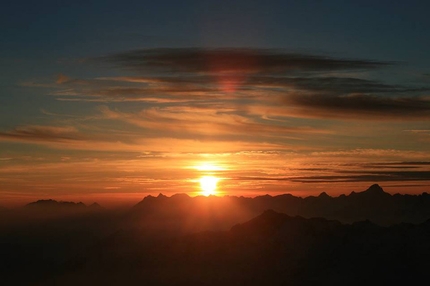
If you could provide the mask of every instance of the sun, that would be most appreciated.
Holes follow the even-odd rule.
[[[204,176],[200,178],[200,185],[202,190],[202,194],[205,196],[214,195],[216,194],[217,182],[218,184],[219,179],[213,176]]]

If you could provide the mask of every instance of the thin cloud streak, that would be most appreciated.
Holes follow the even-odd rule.
[[[379,118],[379,119],[404,120],[406,119],[411,120],[425,119],[430,118],[430,97],[380,97],[361,94],[353,94],[346,96],[338,96],[310,94],[312,95],[297,94],[286,98],[286,103],[294,105],[301,108],[304,114],[306,110],[312,117],[331,118],[346,118],[351,117],[357,120],[365,120]]]
[[[27,126],[22,126],[18,127],[11,131],[4,132],[0,132],[0,139],[15,141],[37,141],[58,142],[74,140],[83,140],[83,137],[79,135],[78,131],[75,127],[71,126],[64,127],[50,126],[42,126],[31,125]]]
[[[234,177],[233,180],[252,181],[288,181],[298,183],[319,183],[342,182],[395,182],[404,181],[402,182],[411,181],[426,181],[430,180],[430,170],[422,171],[363,171],[365,170],[357,171],[343,171],[333,170],[332,173],[343,173],[343,175],[310,175],[306,176],[270,177],[252,177],[248,176],[242,177]],[[316,169],[311,171],[317,171]]]
[[[94,79],[73,79],[61,73],[57,79],[58,89],[50,93],[61,100],[110,102],[133,101],[157,104],[219,105],[240,106],[236,113],[250,108],[254,114],[302,118],[317,118],[343,120],[371,120],[375,119],[415,121],[430,118],[430,88],[426,86],[408,86],[388,84],[380,81],[350,76],[353,70],[376,71],[389,67],[394,68],[399,65],[392,62],[336,58],[309,54],[294,54],[276,50],[252,49],[213,49],[186,48],[182,49],[160,49],[138,50],[109,55],[87,60],[90,62],[110,64],[112,68],[126,68],[139,76],[98,77]],[[337,71],[337,76],[333,76],[333,71]]]
[[[195,137],[201,135],[240,137],[247,136],[256,136],[257,141],[269,137],[296,136],[303,134],[329,134],[330,132],[326,130],[302,126],[275,125],[271,122],[257,122],[251,118],[238,115],[230,112],[230,109],[218,109],[183,107],[157,108],[145,109],[138,113],[124,113],[111,110],[106,106],[102,106],[98,108],[106,118],[124,121],[137,126],[159,132],[161,134],[167,133],[172,136],[177,132],[183,134],[189,134]]]
[[[338,59],[328,57],[313,55],[294,53],[289,53],[281,51],[264,49],[212,49],[185,48],[181,49],[154,49],[130,51],[97,58],[92,60],[111,63],[140,72],[148,72],[149,69],[158,69],[164,71],[168,71],[209,74],[230,73],[240,72],[241,73],[271,73],[275,74],[302,71],[346,70],[365,69],[373,69],[391,65],[392,63],[376,61],[362,60]]]

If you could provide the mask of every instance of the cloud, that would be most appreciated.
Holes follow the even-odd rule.
[[[15,141],[40,141],[57,142],[75,140],[83,140],[83,138],[75,127],[71,126],[62,127],[52,126],[29,125],[25,126],[16,127],[13,131],[0,132],[0,139]]]
[[[178,79],[161,78],[153,79],[157,84],[142,86],[122,86],[118,85],[106,86],[93,85],[79,86],[60,90],[50,93],[62,100],[111,102],[134,101],[163,104],[172,103],[194,105],[228,105],[237,107],[237,111],[250,110],[250,114],[289,117],[351,119],[370,120],[368,119],[415,120],[430,117],[430,97],[416,94],[420,89],[409,89],[397,86],[386,85],[371,81],[345,78],[318,78],[310,79],[296,78],[270,79],[266,78],[260,79],[253,77],[242,83],[234,93],[226,93],[216,84],[207,79],[197,79],[196,84],[189,79],[184,79],[183,83]]]
[[[83,131],[71,126],[63,126],[65,127],[30,125],[17,127],[11,130],[0,132],[0,143],[5,141],[26,143],[43,145],[58,149],[133,152],[196,153],[234,152],[254,150],[282,150],[292,148],[288,144],[277,142],[268,142],[261,138],[255,137],[255,140],[247,140],[238,136],[216,137],[213,132],[225,132],[221,130],[204,130],[204,124],[194,129],[193,124],[186,121],[182,122],[176,127],[174,117],[170,118],[166,117],[164,124],[150,123],[138,120],[138,115],[129,114],[124,118],[124,114],[101,107],[106,119],[115,119],[119,116],[122,120],[138,126],[147,128],[147,131],[125,131],[92,126]],[[148,115],[158,117],[157,113]],[[181,128],[188,128],[188,131]]]
[[[282,124],[274,124],[270,121],[263,121],[237,114],[231,108],[215,106],[211,108],[209,107],[173,106],[161,108],[157,107],[144,109],[137,113],[130,113],[115,111],[110,109],[106,106],[100,106],[98,110],[108,119],[118,120],[150,130],[162,137],[183,138],[196,138],[215,137],[221,141],[244,138],[248,141],[256,142],[265,140],[269,137],[272,138],[277,138],[289,137],[290,139],[297,138],[304,134],[329,134],[330,132],[321,128],[314,128],[307,126],[302,126]]]
[[[327,173],[327,175],[314,175],[310,174],[298,176],[239,176],[231,179],[245,181],[274,181],[272,182],[288,181],[296,183],[322,183],[345,182],[390,182],[423,181],[430,181],[430,170],[392,170],[384,171],[374,170],[368,171],[364,169],[361,170],[347,171],[336,169],[313,168],[315,169],[302,169],[299,171],[308,171],[321,173],[322,172]]]
[[[331,57],[285,53],[267,50],[242,50],[162,49],[129,52],[98,58],[98,61],[131,70],[110,78],[101,73],[97,77],[80,79],[62,75],[50,87],[51,94],[60,100],[92,101],[103,102],[96,114],[79,121],[82,116],[68,116],[43,111],[44,116],[54,117],[63,127],[34,125],[22,126],[0,132],[0,141],[24,142],[47,145],[51,148],[126,152],[197,153],[294,150],[302,154],[284,155],[266,154],[267,158],[259,159],[254,156],[245,157],[248,164],[244,172],[235,174],[238,178],[253,172],[253,178],[265,178],[269,174],[280,174],[270,180],[280,180],[281,175],[286,182],[322,182],[326,180],[351,181],[413,179],[422,180],[427,174],[401,173],[380,173],[376,171],[425,171],[417,165],[363,165],[346,166],[342,164],[357,158],[365,162],[375,162],[374,158],[399,161],[416,160],[428,161],[428,152],[421,152],[424,148],[405,144],[395,139],[406,130],[413,136],[427,136],[427,126],[415,122],[430,118],[430,99],[425,88],[386,83],[377,79],[361,78],[359,71],[376,73],[380,69],[397,66],[391,63],[363,60],[338,59]],[[406,121],[400,126],[373,126],[380,123],[380,119]],[[373,173],[337,173],[336,170],[365,170],[370,167]],[[310,167],[299,170],[297,165],[311,162]],[[332,166],[318,166],[322,161],[333,162]],[[380,142],[373,140],[382,134],[387,135]],[[368,122],[341,122],[352,119]],[[337,119],[334,123],[330,120],[316,120],[312,119]],[[408,153],[410,146],[416,150]]]
[[[96,127],[88,127],[82,126],[87,132],[80,130],[73,126],[53,126],[31,125],[27,125],[25,126],[19,126],[11,130],[0,132],[0,141],[6,141],[41,144],[60,149],[101,150],[105,149],[120,150],[122,147],[125,151],[128,149],[123,147],[135,143],[138,137],[126,132],[117,131],[105,129],[101,129]],[[120,136],[121,141],[117,140]]]
[[[0,131],[0,143],[4,141],[37,144],[57,149],[53,154],[62,153],[56,163],[40,169],[40,174],[50,183],[50,174],[61,166],[65,168],[62,174],[71,174],[71,168],[77,173],[69,179],[85,182],[93,171],[101,172],[98,181],[106,183],[103,187],[124,187],[128,186],[105,181],[108,176],[137,186],[144,181],[145,189],[159,186],[149,180],[169,181],[171,176],[181,178],[178,182],[189,184],[188,180],[202,175],[182,168],[214,158],[218,154],[229,154],[218,159],[230,168],[221,175],[226,176],[225,185],[232,178],[231,190],[291,190],[305,183],[342,182],[421,182],[430,180],[430,156],[425,144],[429,142],[430,96],[429,89],[416,83],[407,86],[404,81],[389,77],[392,71],[403,67],[393,62],[342,58],[259,49],[156,49],[125,52],[92,59],[88,62],[117,70],[93,69],[80,73],[81,77],[61,74],[45,83],[26,83],[27,88],[43,88],[56,100],[82,101],[64,105],[61,111],[43,111],[38,120],[58,126],[27,125]],[[0,171],[26,175],[30,165],[25,162],[13,169],[16,160],[3,161]],[[103,153],[123,158],[107,164],[98,162],[84,163],[89,153],[96,157]],[[77,155],[82,159],[78,162],[67,158]],[[135,158],[127,157],[129,153],[141,154]],[[64,181],[64,187],[68,188],[70,181]],[[93,166],[104,166],[100,170]]]
[[[56,83],[58,84],[62,84],[70,81],[71,79],[71,78],[63,74],[59,74],[57,77]]]
[[[295,94],[285,98],[286,104],[295,106],[300,109],[296,113],[305,117],[314,117],[354,119],[361,119],[365,120],[378,118],[399,119],[399,120],[410,119],[430,118],[430,98],[413,96],[406,97],[388,96],[379,96],[363,94],[334,95],[316,94]]]
[[[125,69],[124,75],[112,77],[100,76],[90,79],[74,79],[61,74],[57,80],[58,89],[50,92],[60,100],[113,102],[132,101],[163,105],[170,104],[196,106],[228,105],[236,108],[235,113],[249,112],[248,116],[277,117],[319,118],[365,120],[374,119],[399,120],[418,120],[430,117],[430,109],[429,88],[386,83],[379,80],[360,77],[371,71],[374,75],[384,68],[395,68],[400,66],[393,62],[359,59],[338,58],[312,54],[290,53],[280,50],[258,49],[220,49],[180,48],[178,49],[148,49],[129,51],[90,59],[86,62],[107,64],[111,67]]]
[[[405,130],[403,131],[407,132],[418,140],[425,143],[422,144],[428,144],[430,141],[430,130],[426,129],[413,129],[409,130]]]
[[[290,179],[294,182],[307,183],[312,183],[335,182],[386,182],[409,181],[430,181],[430,171],[427,170],[423,171],[408,171],[404,170],[402,171],[338,171],[338,173],[349,174],[347,175],[338,175],[316,176],[310,176],[296,177]]]
[[[311,153],[314,158],[319,158],[324,161],[330,161],[335,158],[345,158],[350,164],[353,158],[361,158],[367,165],[369,161],[374,163],[377,158],[379,162],[381,158],[386,158],[386,162],[390,161],[399,162],[399,161],[408,162],[411,160],[422,161],[430,161],[430,154],[428,151],[410,150],[384,149],[373,149],[355,148],[357,149],[352,149],[329,151],[316,151]]]
[[[279,88],[289,88],[298,91],[302,91],[313,92],[321,94],[329,94],[336,95],[356,93],[373,93],[377,94],[382,93],[400,93],[422,91],[428,91],[428,89],[407,88],[399,85],[395,85],[385,84],[374,80],[346,77],[333,77],[312,75],[312,77],[300,77],[296,76],[292,77],[266,76],[253,76],[248,78],[247,81],[250,85],[255,86]]]
[[[424,161],[407,161],[403,162],[391,162],[377,163],[369,164],[368,166],[376,167],[381,168],[395,168],[399,167],[403,168],[408,167],[416,168],[422,166],[430,166],[430,162]]]
[[[189,48],[184,48],[180,49],[156,49],[136,50],[100,57],[94,60],[111,63],[139,72],[147,73],[149,71],[159,70],[167,72],[179,72],[205,74],[240,73],[266,73],[282,74],[300,71],[323,71],[344,70],[371,69],[383,67],[392,64],[387,62],[363,60],[345,59],[339,59],[323,56],[295,53],[289,53],[277,50],[259,49],[211,49]]]

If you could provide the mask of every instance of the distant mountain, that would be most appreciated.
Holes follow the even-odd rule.
[[[178,194],[168,197],[161,194],[157,197],[149,196],[145,197],[142,201],[133,207],[129,212],[126,220],[132,224],[136,223],[148,229],[163,231],[167,229],[173,232],[184,233],[207,230],[223,230],[228,229],[233,225],[247,220],[255,215],[254,210],[248,209],[247,205],[242,206],[243,200],[247,201],[249,199],[233,197],[217,197],[213,196],[207,197],[200,196],[196,197],[190,197],[185,194]]]
[[[44,282],[43,285],[132,285],[241,285],[372,285],[378,284],[385,285],[404,283],[415,284],[428,278],[430,247],[430,221],[418,225],[402,224],[389,227],[381,227],[368,221],[357,222],[349,225],[321,218],[306,219],[298,216],[294,217],[268,210],[249,221],[236,225],[229,230],[216,232],[208,231],[181,236],[166,236],[161,238],[150,233],[128,230],[119,231],[107,238],[84,254],[76,257],[65,264],[56,277]]]
[[[51,199],[46,200],[39,200],[28,204],[23,207],[18,213],[24,214],[28,213],[31,215],[31,219],[50,218],[59,218],[63,216],[67,216],[84,215],[95,212],[99,212],[104,211],[103,207],[96,203],[91,204],[93,205],[87,206],[81,202],[76,203],[67,201],[58,201]]]
[[[50,199],[46,200],[39,200],[35,202],[32,202],[26,205],[25,208],[46,208],[44,209],[51,208],[86,208],[86,205],[81,202],[77,203],[73,202],[62,201],[58,201]]]
[[[161,194],[157,197],[147,196],[130,210],[129,219],[142,225],[160,228],[166,223],[170,229],[175,227],[184,231],[215,230],[224,230],[239,222],[243,222],[261,213],[265,210],[270,209],[293,216],[299,215],[306,218],[319,217],[336,220],[345,223],[350,223],[363,220],[369,220],[380,225],[389,225],[403,222],[414,223],[420,223],[430,218],[430,196],[426,193],[419,195],[392,195],[385,192],[379,185],[375,184],[362,192],[355,192],[337,197],[331,197],[324,192],[317,197],[313,196],[302,198],[287,194],[272,196],[267,195],[250,198],[229,196],[221,197],[190,197],[185,194],[179,194],[168,197]]]
[[[89,209],[96,210],[104,210],[106,209],[99,204],[95,202],[88,206]]]

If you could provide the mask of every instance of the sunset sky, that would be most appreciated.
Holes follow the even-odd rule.
[[[5,1],[0,12],[0,205],[20,205],[39,199],[54,199],[112,204],[136,202],[147,195],[184,193],[201,195],[201,177],[217,179],[217,195],[253,195],[289,193],[300,196],[317,195],[324,191],[333,196],[362,190],[377,182],[387,191],[415,194],[430,190],[430,2],[424,1],[267,1],[91,1]]]

